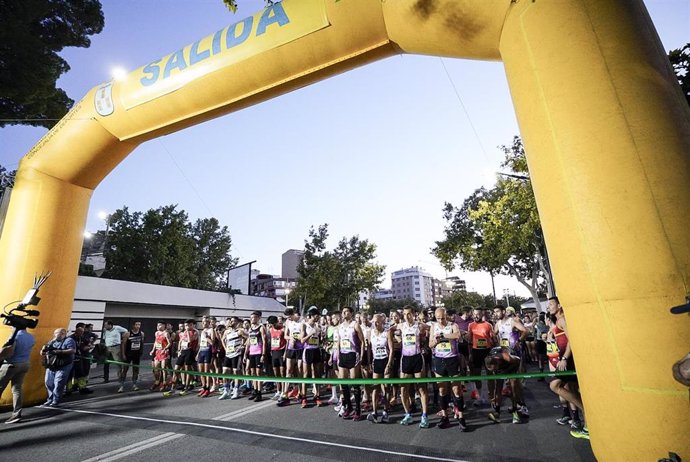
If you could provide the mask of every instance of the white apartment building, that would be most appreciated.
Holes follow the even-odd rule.
[[[411,298],[415,300],[421,305],[425,307],[434,305],[432,275],[419,267],[415,266],[396,271],[391,274],[391,289],[394,298],[398,299]]]

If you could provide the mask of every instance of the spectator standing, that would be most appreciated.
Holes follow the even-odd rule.
[[[61,401],[70,372],[72,368],[77,346],[74,340],[66,336],[66,329],[59,328],[54,331],[54,336],[52,340],[42,347],[41,354],[49,356],[54,354],[60,362],[60,365],[46,367],[45,384],[48,394],[48,400],[42,405],[46,406],[57,407]]]
[[[122,362],[125,355],[125,348],[128,336],[128,330],[118,325],[114,325],[110,319],[104,322],[104,328],[102,337],[102,341],[105,343],[106,351],[104,367],[103,371],[104,375],[104,383],[109,383],[109,364],[106,360],[113,360]],[[118,380],[122,375],[122,366],[118,364]]]

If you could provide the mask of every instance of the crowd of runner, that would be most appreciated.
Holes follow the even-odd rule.
[[[332,405],[340,418],[354,421],[367,420],[373,423],[387,423],[392,409],[400,404],[405,412],[399,424],[428,428],[430,403],[438,410],[439,428],[457,427],[464,432],[469,427],[463,412],[470,406],[490,405],[489,419],[497,424],[502,421],[502,411],[507,410],[508,420],[515,424],[527,422],[529,415],[523,392],[523,379],[486,379],[488,401],[482,397],[482,381],[463,382],[462,376],[511,374],[525,371],[528,364],[535,364],[540,370],[575,370],[563,313],[558,298],[549,299],[547,313],[518,315],[514,308],[497,306],[492,310],[464,307],[459,313],[441,308],[426,312],[407,305],[402,310],[376,314],[356,313],[348,307],[324,315],[314,306],[302,315],[288,307],[282,317],[269,316],[264,324],[261,312],[253,312],[249,319],[203,317],[200,328],[193,319],[180,323],[176,332],[171,324],[158,323],[151,352],[155,380],[150,391],[160,391],[167,397],[195,393],[202,398],[263,400],[269,394],[279,407],[297,403],[303,408]],[[551,379],[550,387],[559,397],[564,414],[556,423],[570,426],[573,437],[590,438],[583,420],[582,404],[575,375]],[[271,377],[328,378],[399,378],[458,377],[458,381],[425,382],[409,385],[320,385],[271,381]],[[144,337],[138,329],[122,336],[123,360],[133,363],[130,344],[134,338],[139,349]],[[247,375],[257,380],[227,379],[221,375]],[[120,373],[121,386],[118,391],[123,391],[126,372],[124,368]],[[502,406],[506,397],[511,402],[507,409]]]

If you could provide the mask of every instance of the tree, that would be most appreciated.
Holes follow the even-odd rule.
[[[669,51],[668,56],[682,90],[688,104],[690,105],[690,42],[681,48]]]
[[[309,240],[305,240],[305,255],[298,268],[297,288],[290,296],[303,300],[304,305],[314,305],[331,308],[353,305],[358,298],[359,291],[375,291],[383,279],[385,267],[374,263],[376,246],[366,240],[362,240],[357,236],[341,239],[335,249],[331,251],[326,250],[326,242],[328,238],[328,225],[324,224],[315,229],[310,227]]]
[[[413,298],[393,299],[394,298],[386,299],[377,299],[373,298],[369,300],[367,312],[371,314],[378,313],[390,313],[390,311],[402,309],[405,306],[409,305],[418,308],[420,307],[418,302]]]
[[[464,201],[462,207],[458,208],[449,203],[445,203],[444,214],[447,224],[444,231],[445,239],[438,241],[432,252],[449,272],[456,266],[469,271],[485,271],[494,274],[506,274],[514,277],[529,290],[536,304],[541,292],[553,293],[548,262],[536,204],[529,179],[524,149],[520,137],[515,137],[510,147],[500,146],[506,156],[502,166],[512,172],[500,178],[493,189],[480,188]]]
[[[490,297],[491,304],[486,306],[486,296],[476,292],[460,291],[456,291],[443,298],[442,299],[443,306],[447,309],[454,309],[457,311],[466,306],[470,306],[474,308],[484,308],[493,306],[493,297]]]
[[[1,199],[6,189],[13,187],[16,175],[16,170],[12,171],[7,171],[6,168],[0,165],[0,199]]]
[[[100,2],[96,0],[22,0],[22,1],[0,1],[0,103],[0,127],[15,124],[24,124],[50,128],[67,113],[73,102],[63,90],[56,88],[56,80],[70,68],[66,61],[57,54],[65,47],[87,47],[91,45],[88,36],[102,32],[104,20]]]
[[[190,223],[186,212],[177,210],[175,204],[150,210],[145,213],[139,212],[131,213],[126,206],[112,214],[109,219],[110,230],[105,243],[104,256],[106,260],[106,268],[103,277],[133,281],[209,290],[220,289],[228,270],[237,261],[230,256],[231,240],[227,227],[221,227],[215,218],[197,220],[194,224]]]

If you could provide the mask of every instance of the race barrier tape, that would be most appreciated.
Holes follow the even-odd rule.
[[[192,370],[188,371],[182,369],[156,368],[146,365],[135,365],[129,363],[111,360],[106,360],[105,363],[121,366],[135,367],[146,369],[166,371],[171,373],[175,372],[192,375],[226,379],[268,382],[283,382],[333,385],[373,385],[382,384],[386,385],[424,383],[453,382],[464,382],[484,380],[503,380],[525,378],[560,377],[577,375],[576,371],[539,372],[508,374],[496,374],[468,376],[440,377],[402,378],[382,378],[378,379],[364,378],[345,379],[329,378],[286,377],[241,375],[209,373]]]

